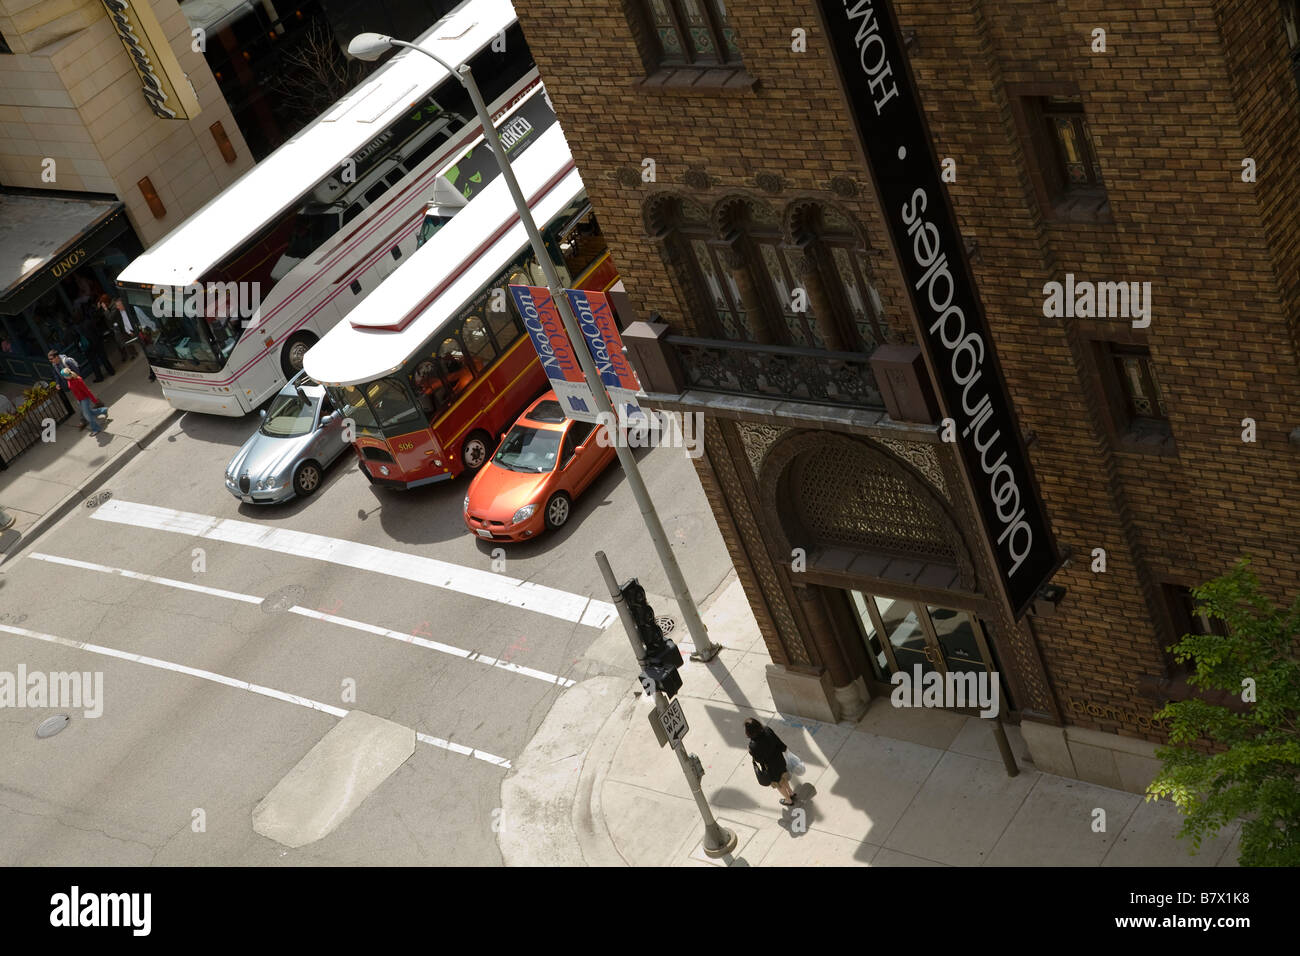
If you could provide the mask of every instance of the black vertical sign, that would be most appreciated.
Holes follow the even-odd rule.
[[[1034,595],[1058,568],[1056,549],[1041,505],[962,242],[944,186],[917,92],[904,56],[897,23],[887,0],[817,0],[849,105],[913,307],[919,341],[939,390],[946,415],[954,420],[965,469],[1009,607],[1016,619],[1023,615]]]

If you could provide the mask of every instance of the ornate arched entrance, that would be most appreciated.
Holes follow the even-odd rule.
[[[789,556],[790,581],[832,677],[841,706],[852,713],[850,684],[888,693],[892,674],[964,673],[987,674],[995,684],[999,670],[984,619],[997,616],[964,533],[947,503],[951,478],[944,475],[936,449],[900,442],[888,448],[884,440],[838,433],[788,430],[761,455],[758,507],[776,553]]]

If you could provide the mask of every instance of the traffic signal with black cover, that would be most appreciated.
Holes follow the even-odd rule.
[[[665,638],[661,629],[656,622],[654,611],[647,603],[645,591],[636,578],[632,578],[620,587],[620,592],[629,610],[639,638],[644,647],[643,665],[645,674],[654,682],[657,690],[671,698],[681,689],[682,681],[677,671],[683,663],[682,655],[672,640]]]

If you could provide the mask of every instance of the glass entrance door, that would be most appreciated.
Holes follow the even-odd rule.
[[[981,621],[969,612],[900,599],[885,598],[851,590],[849,595],[872,668],[876,692],[889,693],[891,674],[902,671],[912,678],[919,664],[922,675],[935,671],[944,674],[951,672],[996,673],[997,669]]]

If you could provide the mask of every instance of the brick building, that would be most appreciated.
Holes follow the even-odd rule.
[[[721,0],[516,0],[516,7],[639,318],[655,320],[627,337],[652,405],[705,415],[705,454],[696,467],[772,656],[768,680],[781,710],[822,719],[855,718],[871,695],[891,692],[890,672],[928,669],[1001,673],[1005,718],[1019,722],[1038,768],[1139,791],[1157,768],[1151,750],[1166,738],[1153,713],[1187,687],[1163,648],[1198,627],[1186,589],[1221,573],[1245,553],[1275,598],[1293,597],[1300,582],[1300,230],[1294,175],[1300,159],[1300,91],[1292,71],[1298,41],[1294,0],[1167,0],[1143,6],[1106,0],[820,0],[725,5]],[[903,173],[934,165],[961,237],[946,254],[959,277],[967,262],[989,330],[988,380],[1001,378],[1020,433],[1007,439],[1025,456],[1058,552],[1031,601],[1006,599],[1000,543],[989,533],[961,439],[946,442],[942,374],[919,340],[916,310],[896,250],[898,209],[881,205],[891,173],[877,175],[856,128],[850,73],[865,70],[858,104],[891,99],[893,86],[870,34],[882,27],[911,72],[935,156],[915,152]],[[836,59],[831,48],[856,41],[858,57]]]

